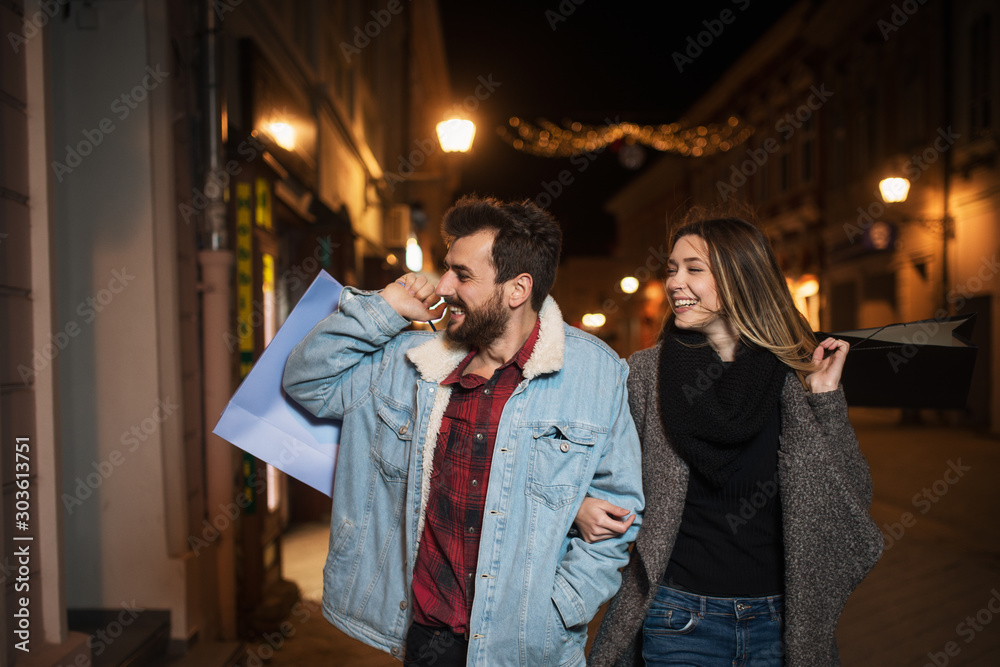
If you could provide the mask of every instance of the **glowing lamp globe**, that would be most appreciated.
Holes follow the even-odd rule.
[[[471,147],[475,134],[475,124],[470,120],[454,118],[440,122],[436,127],[438,136],[442,149],[446,152],[467,152]]]
[[[909,180],[904,178],[893,177],[884,179],[879,183],[879,189],[883,200],[887,203],[896,203],[906,201],[910,184]]]

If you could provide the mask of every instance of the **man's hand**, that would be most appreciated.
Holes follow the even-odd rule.
[[[578,530],[585,541],[591,543],[602,541],[623,534],[632,524],[637,516],[633,514],[626,522],[625,517],[630,513],[627,509],[619,507],[605,501],[590,497],[586,497],[583,502],[576,516],[575,523]]]
[[[383,297],[399,315],[411,321],[427,321],[439,319],[443,315],[444,305],[432,310],[431,307],[441,299],[435,294],[435,285],[427,281],[424,276],[413,273],[408,273],[388,285],[381,293]]]

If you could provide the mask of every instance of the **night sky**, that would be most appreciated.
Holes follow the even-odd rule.
[[[574,179],[548,207],[564,227],[564,256],[610,254],[615,244],[614,219],[602,210],[605,202],[618,189],[642,172],[622,168],[612,147],[591,161],[537,157],[516,151],[497,135],[496,129],[515,115],[533,122],[542,117],[559,124],[565,120],[604,125],[607,118],[646,124],[672,123],[794,3],[786,0],[714,0],[698,3],[665,2],[615,3],[605,0],[497,1],[439,0],[453,95],[457,102],[474,92],[480,77],[500,84],[472,115],[478,126],[472,153],[465,155],[461,193],[492,194],[505,199],[537,198],[547,182],[553,192],[560,171],[569,170]],[[673,53],[687,50],[688,40],[709,29],[704,22],[721,31],[692,63],[683,63],[679,72]],[[647,148],[644,169],[656,160],[659,153]],[[718,20],[725,9],[733,13],[728,26]],[[702,122],[725,121],[721,119],[698,119]]]

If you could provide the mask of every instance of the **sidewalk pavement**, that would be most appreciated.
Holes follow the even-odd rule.
[[[852,416],[863,452],[869,461],[874,485],[873,516],[885,535],[886,549],[880,561],[847,602],[837,631],[844,666],[1000,666],[1000,478],[1000,440],[962,429],[933,426],[899,426],[894,411],[854,410]]]
[[[837,636],[844,667],[996,667],[1000,660],[1000,440],[961,429],[938,426],[898,426],[898,412],[883,410],[852,410],[852,416],[863,451],[871,466],[874,488],[872,514],[885,535],[887,548],[881,560],[850,598],[840,620]],[[289,621],[291,631],[274,651],[264,638],[251,646],[247,667],[329,665],[340,667],[397,667],[401,664],[390,656],[346,637],[323,619],[317,603],[305,601]],[[328,528],[322,525],[295,530],[283,539],[287,577],[296,580],[307,598],[319,599]],[[601,617],[591,623],[591,638]]]

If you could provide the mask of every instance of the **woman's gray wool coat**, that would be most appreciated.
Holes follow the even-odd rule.
[[[781,426],[778,464],[785,548],[785,587],[784,664],[790,667],[811,667],[840,664],[834,636],[838,618],[848,597],[876,563],[883,549],[883,536],[869,513],[872,491],[870,472],[850,423],[843,391],[809,394],[790,371],[781,397]],[[641,632],[643,621],[668,564],[683,512],[688,480],[688,469],[666,439],[661,421],[658,382],[660,349],[659,345],[633,354],[630,360],[629,402],[643,448],[643,483],[646,502],[642,525],[619,591],[610,603],[587,663],[594,666],[641,666]]]

